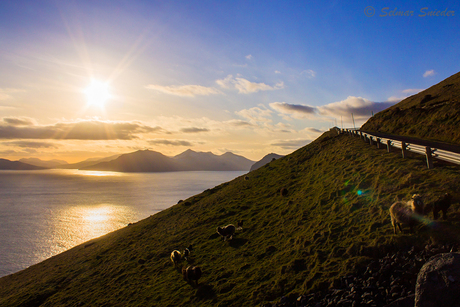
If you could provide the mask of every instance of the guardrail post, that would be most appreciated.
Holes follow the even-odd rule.
[[[373,138],[374,137],[370,136],[370,142],[369,140],[370,145],[373,145]]]
[[[360,133],[360,138],[364,140],[364,137],[362,131],[358,132]]]
[[[406,158],[407,146],[408,145],[404,142],[401,142],[402,156],[404,158]]]
[[[427,165],[428,169],[432,169],[433,167],[433,153],[431,147],[427,146],[426,149],[426,157]]]
[[[377,138],[377,148],[380,149],[381,147],[381,139],[379,138]]]
[[[391,140],[387,140],[387,152],[389,152],[390,154],[391,150],[391,145],[392,141]]]

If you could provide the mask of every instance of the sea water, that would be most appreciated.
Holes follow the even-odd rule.
[[[138,221],[169,207],[184,199],[244,174],[246,172],[178,172],[156,173],[127,173],[71,170],[45,170],[41,171],[0,171],[0,277],[19,271],[84,242],[116,230],[130,223]]]

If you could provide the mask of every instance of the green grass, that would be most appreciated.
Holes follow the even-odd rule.
[[[436,243],[458,243],[460,225],[458,211],[460,167],[437,162],[434,169],[428,170],[423,156],[412,156],[403,160],[398,152],[390,153],[367,144],[358,138],[327,132],[310,144],[247,175],[249,180],[240,177],[194,196],[181,203],[130,226],[83,244],[20,272],[0,279],[0,306],[181,306],[257,306],[285,295],[294,295],[328,289],[342,276],[352,273],[373,259],[399,248]],[[408,199],[412,193],[420,193],[427,204],[446,191],[452,193],[456,200],[450,211],[450,221],[421,224],[414,235],[407,233],[394,235],[387,210],[397,197]],[[202,266],[203,274],[197,289],[184,281],[169,259],[172,249],[183,249],[193,243],[192,264]],[[216,227],[234,223],[244,219],[244,232],[238,232],[231,241],[222,241],[216,233]],[[278,191],[285,186],[289,194],[283,198]]]
[[[460,102],[460,73],[458,73],[417,94],[407,98],[395,105],[385,110],[378,113],[364,124],[362,129],[371,132],[381,132],[399,135],[415,137],[430,140],[443,142],[451,144],[460,145]]]

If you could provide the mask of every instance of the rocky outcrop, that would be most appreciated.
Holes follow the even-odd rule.
[[[415,307],[435,307],[439,306],[448,307],[460,306],[460,253],[444,253],[431,257],[427,263],[425,263],[418,275],[415,293]]]

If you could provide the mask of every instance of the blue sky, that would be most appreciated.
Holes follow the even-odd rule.
[[[358,127],[375,113],[458,72],[460,64],[458,36],[460,9],[455,1],[427,1],[414,4],[395,1],[359,1],[351,3],[340,1],[313,2],[299,1],[1,1],[0,6],[0,137],[0,157],[15,160],[27,157],[73,161],[149,148],[170,155],[175,155],[189,148],[219,154],[230,151],[256,160],[271,152],[286,154],[308,143],[334,125],[352,127],[351,112]],[[106,86],[106,95],[95,103],[85,93],[94,80]]]

